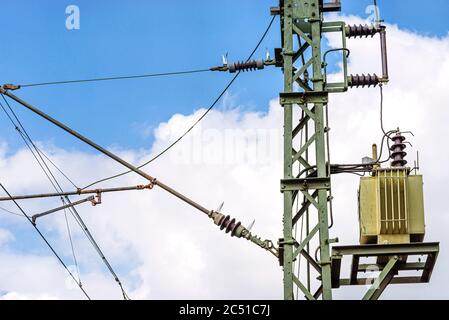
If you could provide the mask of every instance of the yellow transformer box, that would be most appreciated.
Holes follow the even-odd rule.
[[[397,244],[423,242],[425,233],[423,190],[423,179],[421,175],[410,175],[410,169],[401,167],[403,168],[376,168],[373,173],[373,176],[361,178],[359,192],[359,206],[360,240],[360,244]]]

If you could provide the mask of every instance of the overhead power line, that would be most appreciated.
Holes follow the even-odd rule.
[[[39,235],[43,240],[58,260],[60,263],[68,273],[70,276],[78,286],[87,299],[91,300],[90,296],[87,293],[82,286],[83,285],[79,282],[77,280],[73,274],[68,268],[67,266],[62,259],[58,254],[53,247],[46,238],[36,225],[32,222],[30,218],[25,212],[22,208],[17,202],[16,200],[12,199],[12,200],[17,207],[38,233]],[[11,195],[2,183],[0,181],[0,186],[7,195],[7,196],[11,197]]]
[[[194,129],[207,115],[217,104],[232,85],[241,73],[243,71],[238,71],[235,75],[221,92],[218,96],[213,102],[199,118],[180,136],[164,149],[155,156],[136,168],[140,169],[155,161],[156,160],[167,152],[183,139],[186,135]],[[259,48],[263,41],[266,37],[270,29],[276,18],[274,15],[268,26],[262,35],[257,44],[249,56],[246,61],[251,60],[256,52]],[[82,190],[89,188],[97,184],[111,180],[128,174],[134,171],[133,170],[129,170],[124,172],[98,180],[84,187]]]
[[[94,82],[108,81],[119,80],[124,80],[144,78],[159,77],[163,77],[179,75],[185,75],[189,74],[202,73],[212,71],[209,69],[201,69],[197,70],[180,71],[161,73],[145,74],[137,75],[121,76],[101,77],[97,78],[83,79],[69,80],[48,82],[36,83],[22,84],[17,87],[21,88],[58,85],[69,84],[83,83]]]
[[[3,94],[2,97],[12,115],[12,117],[0,101],[0,106],[3,110],[23,140],[51,184],[60,197],[62,204],[65,205],[67,200],[67,204],[72,204],[70,199],[63,189],[44,159],[41,154],[41,152],[31,138],[18,117],[4,96]],[[123,298],[129,300],[129,297],[125,291],[120,280],[94,238],[85,224],[75,207],[73,206],[68,208],[74,219],[80,227],[95,250],[105,265],[108,269],[120,288]],[[79,269],[77,260],[73,246],[73,242],[69,224],[66,223],[68,234],[72,250],[73,257],[77,270]],[[70,178],[46,156],[45,156],[61,174],[73,184],[77,188]],[[16,200],[14,199],[8,194],[10,200]],[[81,280],[79,280],[79,285],[81,285]],[[77,277],[80,277],[79,272]]]
[[[42,113],[38,113],[42,116],[70,133],[85,142],[129,168],[150,180],[151,182],[176,196],[180,199],[188,203],[208,215],[212,213],[216,216],[223,214],[210,211],[167,186],[161,182],[153,178],[136,168],[110,153],[108,151],[70,129],[48,116]],[[94,245],[94,241],[89,232],[74,208],[70,208],[75,212],[75,219],[80,225],[106,264],[118,283],[122,290],[123,295],[125,299],[129,299],[124,290],[120,281],[108,264],[99,247]],[[240,74],[241,70],[239,71],[215,100],[211,106],[206,111],[184,135],[160,154],[161,155],[167,151],[178,142],[204,118],[207,114],[218,102]],[[271,242],[267,240],[263,241],[258,237],[252,234],[244,228],[239,230],[247,231],[246,235],[239,235],[239,237],[243,237],[276,255],[275,250]],[[269,25],[248,59],[249,61],[262,43],[275,19],[274,15]],[[22,125],[19,126],[15,124],[16,129],[20,130],[22,137],[30,139]],[[11,98],[12,95],[7,92],[8,88],[3,87],[2,93]],[[230,221],[225,220],[221,227],[230,227]],[[8,196],[18,205],[16,201],[12,199],[12,197],[8,192]],[[57,191],[62,193],[62,189],[59,187]],[[24,214],[32,224],[31,219],[25,214]],[[81,283],[77,282],[80,288],[82,289]],[[63,261],[59,259],[61,263],[65,265]],[[21,100],[12,99],[18,102]],[[45,160],[41,161],[45,164]],[[72,274],[70,275],[76,280]],[[70,202],[68,197],[65,197]],[[9,118],[13,121],[12,117]],[[43,238],[45,237],[40,233]],[[25,106],[30,106],[26,104]]]
[[[23,215],[12,211],[4,208],[2,207],[0,207],[0,211],[4,213],[20,217],[24,218],[23,217]]]

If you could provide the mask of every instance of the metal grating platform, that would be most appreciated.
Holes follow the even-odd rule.
[[[439,251],[439,243],[413,243],[412,244],[374,245],[338,246],[332,248],[332,288],[338,288],[342,286],[361,285],[365,285],[373,280],[369,278],[359,278],[359,273],[364,273],[371,270],[374,266],[380,273],[377,279],[375,279],[371,287],[365,295],[363,299],[370,300],[378,299],[388,284],[428,283],[430,279]],[[349,279],[341,279],[341,263],[344,256],[352,256],[352,261]],[[365,257],[376,257],[378,261],[374,264],[360,264],[360,259]],[[400,271],[417,271],[421,272],[421,276],[401,276]],[[426,256],[425,262],[408,262],[410,257],[421,257]]]

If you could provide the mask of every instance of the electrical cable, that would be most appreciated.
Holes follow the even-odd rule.
[[[67,266],[43,234],[39,229],[32,221],[30,217],[29,217],[18,203],[17,201],[13,199],[11,195],[2,183],[0,181],[0,186],[11,200],[15,204],[25,217],[35,229],[46,244],[52,252],[56,257],[60,263],[65,269],[81,290],[88,300],[91,300],[90,296],[87,293],[82,286],[76,279],[73,274],[68,268]]]
[[[16,122],[15,122],[6,110],[2,104],[1,106],[4,112],[5,112],[17,131],[21,134],[23,139],[29,141],[32,146],[35,150],[42,162],[45,166],[51,176],[61,190],[62,190],[54,175],[52,173],[50,169],[47,165],[44,159],[43,159],[41,151],[32,140],[30,136],[20,120],[3,94],[2,93],[2,97],[7,106],[14,118],[15,118]],[[75,183],[69,178],[67,176],[54,162],[50,160],[51,164],[71,183],[74,187],[78,189]],[[46,174],[49,181],[53,180]],[[55,185],[52,182],[53,188],[57,189]],[[46,171],[41,165],[42,170],[46,173]],[[50,159],[46,155],[45,158]],[[38,159],[36,160],[40,163]],[[26,145],[30,148],[30,146]]]
[[[379,87],[380,89],[380,123],[382,132],[384,135],[385,136],[386,134],[385,129],[384,131],[383,118],[383,86],[381,83]]]
[[[23,218],[23,215],[9,210],[2,207],[0,207],[0,210],[4,212],[2,213],[6,213],[11,215],[18,216]]]
[[[72,238],[72,235],[71,230],[67,216],[67,212],[65,208],[64,210],[64,214],[66,225],[67,230],[69,237],[70,244],[73,258],[74,260],[77,272],[78,278],[79,283],[82,284],[82,282],[80,276],[80,271],[78,263],[76,256],[74,245]]]
[[[153,162],[167,152],[179,142],[192,130],[196,127],[217,104],[235,81],[241,73],[239,70],[236,74],[222,91],[219,95],[200,117],[180,136],[173,142],[163,150],[155,156],[146,162],[136,168],[140,169],[144,167]],[[271,27],[276,17],[274,15],[269,24],[256,46],[251,53],[246,61],[251,60],[265,38],[271,28]],[[134,171],[131,170],[102,179],[98,180],[81,189],[84,190],[93,186],[97,184],[117,178],[128,174]]]
[[[156,77],[191,74],[198,73],[202,73],[212,71],[209,69],[200,69],[198,70],[181,71],[175,72],[159,73],[138,75],[124,76],[106,77],[86,79],[71,80],[61,81],[48,82],[38,83],[34,83],[19,85],[20,88],[34,87],[55,85],[70,84],[80,83],[95,82],[105,81],[120,80],[134,79]]]
[[[13,110],[8,102],[2,94],[2,98],[3,98],[13,116],[16,120],[17,124],[12,118],[1,103],[0,104],[1,107],[8,117],[23,140],[29,150],[35,159],[49,181],[57,193],[62,192],[62,188],[46,163],[40,155],[39,150],[32,140],[23,126],[20,120]],[[80,276],[78,263],[76,257],[74,249],[73,244],[70,228],[67,221],[67,217],[66,216],[67,228],[69,237],[72,250],[73,259],[78,273],[78,280],[81,285],[81,280]],[[60,199],[63,205],[67,204],[62,197]],[[36,155],[37,152],[41,160],[40,161]],[[30,145],[31,144],[34,148],[34,150]],[[42,165],[41,161],[44,163]]]
[[[59,173],[69,181],[72,185],[73,186],[77,189],[78,189],[77,185],[57,166],[42,150],[36,147],[39,151],[50,163]]]
[[[129,299],[129,298],[125,291],[121,282],[108,261],[102,252],[97,243],[90,232],[79,214],[75,208],[71,207],[69,209],[73,217],[77,222],[80,226],[88,239],[102,260],[113,276],[115,281],[117,282],[120,288],[125,299]],[[57,193],[63,192],[62,188],[48,167],[43,159],[41,158],[44,163],[46,168],[49,170],[50,174],[53,178],[56,185],[54,184],[52,180],[47,173],[29,145],[20,129],[13,121],[13,123],[19,132],[24,140],[26,144],[39,164],[49,180],[55,189]],[[15,113],[7,101],[6,102],[7,104],[11,112],[12,112],[22,128],[26,132],[26,131]],[[72,203],[71,202],[68,196],[64,196],[68,203]],[[35,146],[28,134],[26,134],[31,143]],[[64,205],[65,203],[64,198],[61,195],[61,200]],[[78,269],[79,268],[76,261],[76,257],[74,257],[75,263]],[[10,120],[13,119],[9,116]],[[1,105],[4,110],[3,105]]]
[[[384,105],[383,107],[384,102],[383,87],[382,83],[379,87],[380,89],[380,124],[383,135],[381,146],[380,155],[377,161],[381,164],[388,162],[391,158],[390,142],[391,138],[390,138],[393,133],[397,133],[399,131],[397,130],[391,130],[387,132],[385,132],[383,121],[383,111]],[[388,159],[387,159],[383,161],[379,162],[382,156],[383,151],[384,139],[387,138],[387,145],[389,154]]]
[[[122,294],[125,300],[131,300],[127,294],[126,293],[120,280],[107,259],[106,258],[102,251],[90,232],[88,228],[82,219],[77,210],[75,207],[71,207],[74,218],[76,222],[77,222],[92,245],[97,253],[100,257],[114,278],[120,288],[122,292]],[[68,196],[65,196],[66,199],[68,199]]]
[[[390,145],[391,135],[398,132],[398,130],[391,130],[387,132],[385,131],[383,121],[383,100],[384,102],[383,93],[383,88],[384,87],[380,86],[380,125],[383,136],[381,142],[380,149],[380,153],[377,160],[376,158],[373,163],[367,164],[343,165],[332,165],[332,174],[348,173],[353,174],[360,176],[364,176],[364,175],[370,166],[383,164],[387,162],[391,159],[391,154]],[[385,142],[386,140],[387,147],[389,154],[387,159],[381,161],[384,149]],[[363,172],[363,174],[356,173],[358,172]]]
[[[2,94],[2,96],[9,109],[18,123],[17,125],[1,103],[0,104],[1,107],[5,112],[17,131],[18,131],[25,143],[52,185],[58,194],[64,191],[61,186],[53,174],[43,158],[40,155],[40,158],[44,164],[43,166],[29,144],[27,140],[32,144],[38,153],[39,151],[29,135],[23,126],[20,120],[13,110],[8,102]],[[69,209],[73,217],[77,222],[80,226],[88,239],[93,246],[96,251],[118,284],[122,292],[124,299],[130,300],[124,289],[122,284],[112,267],[102,252],[97,243],[90,232],[79,214],[75,208],[71,207]],[[64,205],[67,203],[63,199],[65,198],[69,204],[72,204],[68,196],[63,198],[61,194],[61,200]],[[76,257],[74,257],[74,261],[79,271]],[[44,165],[46,167],[49,173],[44,169]],[[71,237],[70,232],[68,237]],[[23,132],[19,129],[22,128]]]

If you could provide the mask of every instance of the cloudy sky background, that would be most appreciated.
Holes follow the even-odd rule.
[[[103,196],[103,204],[94,208],[88,205],[80,206],[79,211],[133,299],[171,299],[175,298],[214,299],[282,299],[282,272],[274,258],[246,241],[231,238],[218,230],[205,216],[156,188],[151,191],[141,191]],[[282,157],[282,112],[273,89],[256,100],[246,98],[251,91],[236,86],[186,140],[163,158],[149,166],[146,171],[213,210],[224,200],[224,211],[247,224],[256,219],[254,232],[265,238],[276,240],[281,236],[282,199],[279,191]],[[445,186],[449,177],[445,165],[449,159],[444,140],[449,130],[446,124],[449,116],[445,103],[449,98],[449,36],[412,31],[399,25],[388,24],[388,40],[391,82],[385,89],[385,128],[412,130],[416,136],[409,138],[414,147],[409,152],[409,160],[413,162],[415,151],[420,151],[421,172],[424,176],[427,241],[441,241],[441,252],[430,285],[389,286],[383,297],[390,299],[440,299],[449,297],[444,288],[448,282],[444,271],[449,267],[449,257],[444,244],[448,242]],[[23,299],[84,298],[24,218],[2,213],[0,221],[0,295],[5,299]],[[379,141],[381,134],[379,124],[379,91],[375,89],[360,89],[332,96],[330,105],[331,151],[332,163],[353,163],[370,154],[371,143]],[[166,119],[157,123],[127,121],[127,131],[110,124],[99,125],[95,131],[89,122],[74,127],[89,136],[94,136],[132,163],[141,163],[166,146],[204,112],[202,101],[195,110],[177,112],[174,108]],[[42,149],[79,185],[121,171],[120,166],[59,135],[49,136],[53,131],[39,119],[25,116],[25,124]],[[33,159],[9,126],[10,134],[0,140],[0,178],[10,192],[16,194],[52,191]],[[85,289],[94,298],[121,299],[120,291],[75,223],[71,220],[75,247]],[[340,238],[340,244],[358,244],[357,198],[358,177],[338,176],[333,179],[335,225],[330,236]],[[378,38],[348,41],[351,50],[350,73],[366,73],[380,70]],[[40,220],[39,225],[69,265],[73,265],[63,213]],[[65,120],[72,121],[71,112],[58,109],[49,92],[38,98],[38,93],[23,92],[30,101]],[[22,201],[26,213],[36,213],[58,205],[58,201]],[[335,290],[336,298],[360,298],[365,287]],[[103,186],[135,185],[145,182],[133,174]],[[138,134],[148,144],[124,143],[130,126],[134,130],[130,135]],[[366,17],[363,12],[358,16],[339,17],[350,23],[364,23]],[[113,112],[102,118],[95,112],[95,100],[89,104],[96,122],[107,121]],[[70,104],[77,105],[76,96],[65,93]],[[278,44],[275,31],[267,42]],[[329,46],[338,47],[337,39],[329,38]],[[279,69],[268,74],[277,74],[271,81],[281,79]],[[259,34],[266,24],[266,16],[260,22]],[[4,208],[17,212],[11,204],[1,204]],[[333,68],[336,78],[339,74],[338,65]],[[70,185],[64,182],[64,189],[71,190]]]

